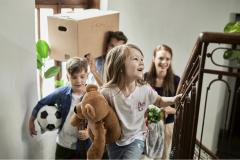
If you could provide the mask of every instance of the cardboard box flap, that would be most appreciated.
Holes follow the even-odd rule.
[[[73,13],[64,13],[52,16],[48,16],[48,36],[51,49],[50,57],[56,60],[61,61],[65,61],[72,57],[83,57],[86,53],[91,53],[94,58],[98,57],[103,55],[105,51],[106,47],[106,40],[108,31],[119,31],[119,12],[115,11],[103,11],[96,9],[84,10],[79,12]]]
[[[54,16],[50,16],[48,17],[63,19],[69,20],[73,20],[77,21],[86,19],[95,18],[97,17],[109,15],[119,13],[118,11],[105,11],[97,9],[86,9],[88,10],[84,10],[77,12],[70,12],[58,14],[52,15]]]

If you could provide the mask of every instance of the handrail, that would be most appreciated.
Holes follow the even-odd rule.
[[[179,86],[177,90],[177,93],[180,93],[181,89],[182,91],[183,84],[186,80],[186,78],[189,73],[189,71],[193,68],[191,67],[190,67],[197,58],[197,57],[199,54],[201,47],[200,49],[201,43],[199,37],[196,42],[192,51],[191,57],[189,59],[185,68],[185,71],[184,71],[180,81]]]
[[[199,38],[201,42],[210,43],[217,43],[234,44],[239,44],[240,42],[240,33],[227,33],[211,32],[202,32],[199,36]]]
[[[202,32],[198,37],[196,42],[192,51],[191,57],[190,57],[188,62],[187,63],[185,70],[183,73],[181,80],[179,84],[179,87],[177,91],[178,94],[180,89],[181,90],[182,89],[182,85],[186,80],[186,78],[188,74],[192,67],[192,65],[196,59],[197,57],[201,55],[201,49],[202,43],[217,43],[234,44],[240,44],[240,33],[227,33],[209,32]]]
[[[201,150],[208,154],[211,158],[217,159],[217,156],[207,148],[201,144],[202,139],[200,139],[200,143],[196,138],[198,121],[203,81],[205,74],[210,74],[217,75],[218,78],[212,81],[211,83],[222,79],[222,76],[240,77],[239,70],[233,70],[233,67],[227,66],[225,65],[224,67],[229,69],[228,71],[224,70],[210,69],[205,66],[205,62],[207,58],[211,57],[212,55],[207,53],[208,51],[208,46],[211,44],[226,44],[231,45],[229,49],[232,48],[236,48],[237,45],[240,45],[240,33],[226,33],[206,32],[202,32],[198,37],[184,71],[181,77],[177,93],[182,93],[183,96],[180,102],[176,107],[177,111],[174,130],[173,141],[173,146],[174,158],[188,158],[192,159],[194,156],[194,149],[196,144],[200,147],[199,152],[198,158],[200,158]],[[204,123],[203,123],[202,127],[201,138],[203,133]],[[184,124],[188,124],[188,127],[184,126]],[[224,66],[218,65],[219,68]],[[204,109],[206,109],[206,102],[205,104]],[[203,117],[203,122],[206,120]]]

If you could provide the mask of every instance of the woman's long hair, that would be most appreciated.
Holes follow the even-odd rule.
[[[174,78],[174,74],[172,69],[172,65],[170,63],[169,69],[168,67],[167,73],[164,79],[162,87],[163,89],[163,96],[169,96],[167,95],[171,94],[173,95],[175,92]],[[155,63],[152,61],[150,68],[147,74],[146,75],[145,79],[151,86],[155,87],[156,83],[157,75],[156,66],[155,68]],[[156,53],[161,50],[164,50],[170,53],[172,59],[173,54],[172,53],[172,49],[168,46],[164,44],[160,44],[162,45],[158,45],[154,50],[153,54],[153,58],[157,57],[156,56]]]

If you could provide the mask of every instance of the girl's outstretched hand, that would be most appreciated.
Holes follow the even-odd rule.
[[[179,94],[174,97],[174,102],[177,103],[181,100],[182,94]]]

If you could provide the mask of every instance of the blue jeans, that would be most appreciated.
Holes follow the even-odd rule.
[[[110,160],[111,159],[140,159],[144,150],[144,141],[136,139],[131,143],[131,144],[123,146],[118,146],[116,143],[108,144],[107,147],[108,152]]]

